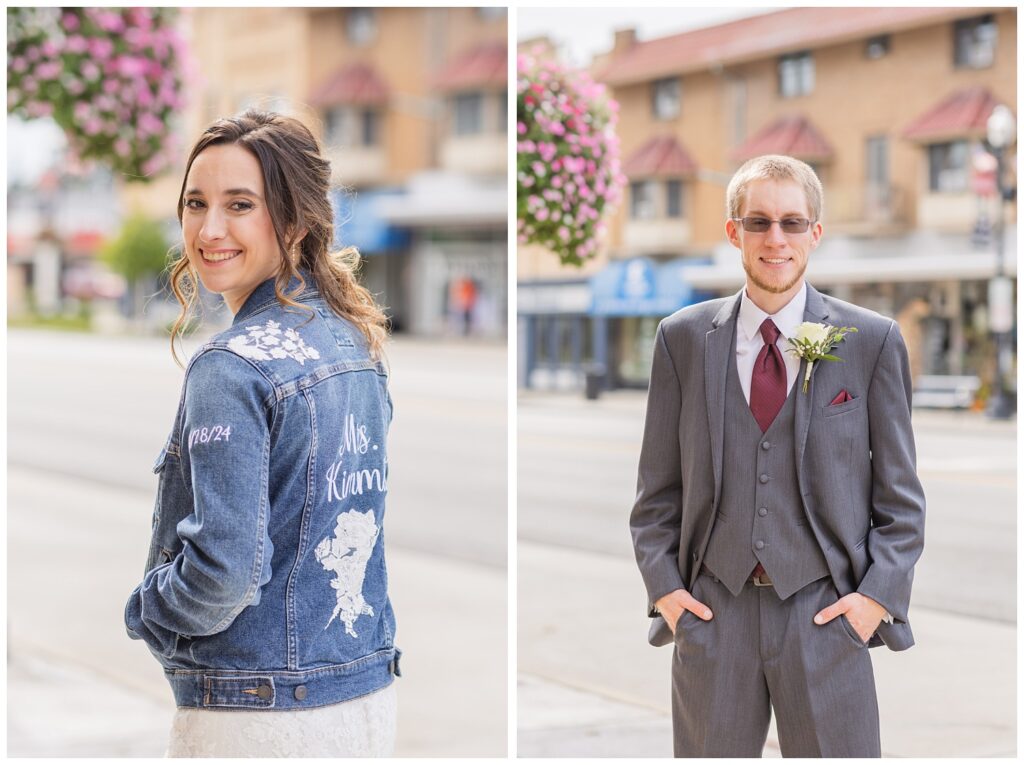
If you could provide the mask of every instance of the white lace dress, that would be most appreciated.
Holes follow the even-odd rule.
[[[385,688],[352,700],[314,709],[271,711],[216,710],[193,708],[178,708],[173,721],[167,757],[389,757],[393,755],[396,734],[397,700],[394,682]]]

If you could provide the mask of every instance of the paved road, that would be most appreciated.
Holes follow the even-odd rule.
[[[123,603],[141,575],[156,484],[150,469],[172,423],[182,376],[161,340],[15,331],[8,334],[8,524],[9,754],[37,756],[158,756],[163,753],[173,705],[159,667],[141,643],[129,641],[123,632]],[[388,530],[390,579],[404,657],[399,689],[399,755],[505,755],[507,732],[507,623],[504,618],[480,621],[480,612],[505,614],[507,598],[506,351],[502,346],[442,344],[402,339],[389,349],[396,413],[389,440],[390,465]]]
[[[590,403],[580,397],[524,392],[518,401],[518,581],[519,755],[670,756],[668,651],[647,647],[644,589],[634,562],[628,530],[646,399],[637,392],[617,392]],[[920,472],[928,500],[927,545],[917,570],[912,614],[918,645],[908,652],[873,651],[883,724],[883,750],[893,755],[1003,755],[1015,752],[1016,602],[1016,423],[993,423],[973,414],[921,412],[914,413]],[[766,754],[778,753],[771,738]]]

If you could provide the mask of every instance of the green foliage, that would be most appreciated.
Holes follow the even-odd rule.
[[[104,246],[101,254],[102,258],[112,270],[124,276],[128,282],[133,283],[144,277],[158,275],[165,268],[169,246],[159,223],[139,214],[134,214],[125,221],[118,235]]]

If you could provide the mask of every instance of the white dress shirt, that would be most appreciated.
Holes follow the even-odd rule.
[[[756,358],[765,344],[759,328],[766,318],[771,318],[780,332],[776,345],[779,349],[785,362],[787,378],[787,396],[799,373],[801,359],[789,350],[793,347],[788,342],[788,338],[795,336],[796,330],[804,320],[807,290],[805,281],[799,293],[793,297],[789,303],[773,315],[767,314],[750,300],[745,288],[742,293],[736,332],[736,360],[739,379],[745,397],[749,405],[751,380]]]

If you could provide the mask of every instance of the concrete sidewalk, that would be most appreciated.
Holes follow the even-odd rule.
[[[655,649],[646,644],[648,621],[643,613],[642,590],[634,563],[617,557],[519,541],[519,607],[518,756],[668,757],[672,756],[669,684],[670,647]],[[1016,753],[1016,625],[917,608],[911,613],[917,646],[898,654],[883,648],[871,650],[879,699],[883,755],[901,757],[1013,757]],[[770,732],[764,756],[780,756],[774,726]],[[523,602],[523,593],[546,592],[545,598]]]
[[[506,752],[507,705],[506,620],[480,620],[480,613],[505,613],[505,601],[494,602],[495,593],[505,593],[504,571],[392,547],[389,551],[389,567],[399,625],[397,642],[403,651],[403,677],[397,679],[399,705],[396,756],[504,756]],[[170,691],[155,660],[147,655],[148,663],[129,678],[123,666],[102,672],[95,656],[78,655],[71,649],[57,653],[33,641],[29,630],[12,630],[9,641],[7,753],[9,757],[163,757],[174,708]],[[111,647],[107,661],[120,650],[132,666],[147,649],[124,636],[123,643]],[[438,586],[446,582],[458,582],[458,586]]]

